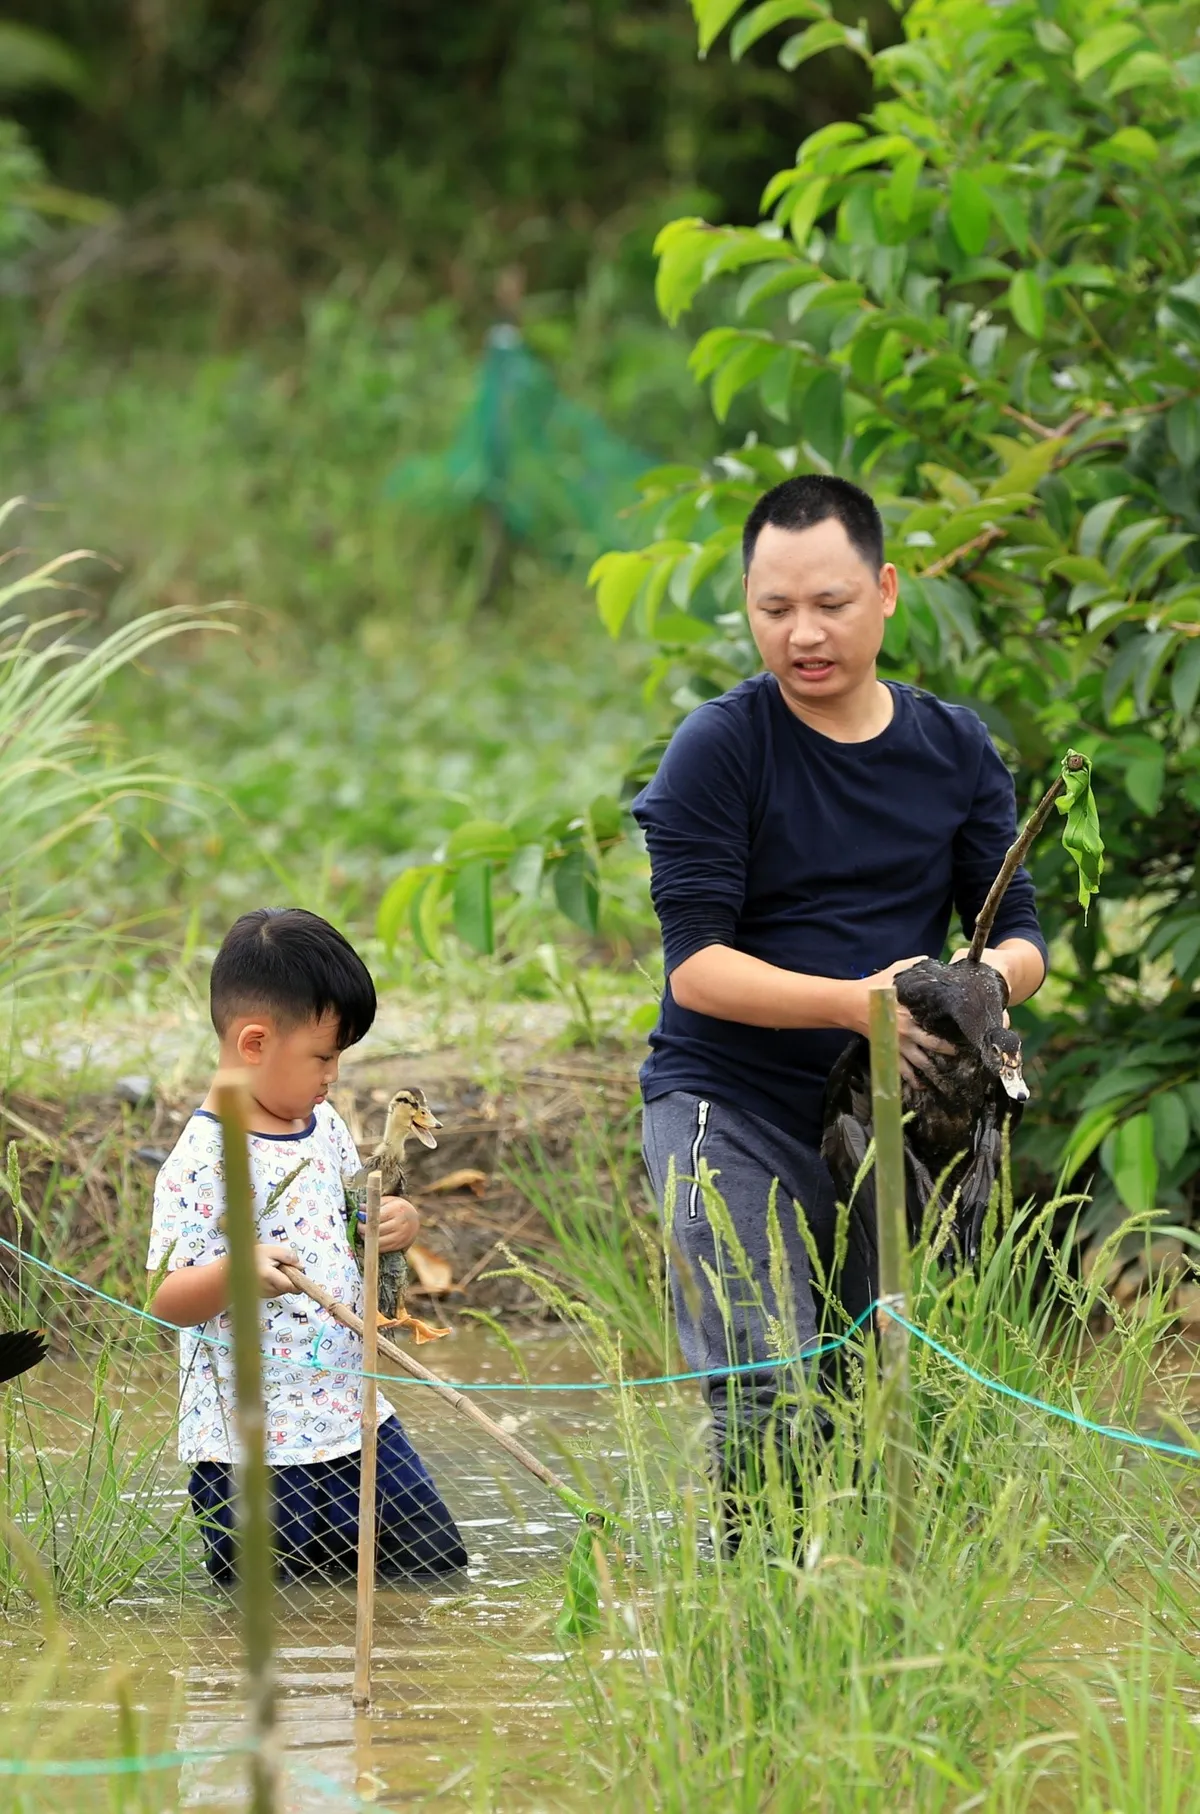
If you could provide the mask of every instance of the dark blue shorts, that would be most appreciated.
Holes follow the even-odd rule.
[[[461,1536],[429,1473],[394,1415],[379,1425],[376,1498],[377,1566],[381,1574],[440,1574],[464,1568],[469,1561]],[[326,1462],[270,1468],[277,1562],[284,1577],[354,1571],[357,1557],[360,1455],[356,1452]],[[189,1494],[204,1536],[208,1571],[214,1580],[229,1583],[235,1578],[235,1555],[233,1470],[227,1462],[198,1462],[189,1479]]]

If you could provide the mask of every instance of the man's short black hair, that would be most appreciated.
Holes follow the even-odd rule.
[[[218,1037],[223,1037],[232,1020],[240,1014],[265,1012],[291,1026],[321,1019],[329,1010],[338,1014],[338,1046],[341,1051],[362,1039],[374,1021],[377,1003],[373,981],[364,963],[341,933],[319,916],[300,908],[261,908],[242,915],[229,930],[214,961],[210,982],[210,1012]]]
[[[753,507],[745,523],[742,546],[744,572],[748,571],[761,530],[768,524],[789,531],[803,531],[831,518],[840,521],[853,548],[876,574],[884,563],[884,527],[874,500],[862,489],[843,478],[813,473],[787,479],[764,494]]]

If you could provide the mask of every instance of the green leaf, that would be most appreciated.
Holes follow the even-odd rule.
[[[738,392],[758,379],[784,350],[774,340],[753,340],[741,345],[722,364],[713,381],[712,388],[712,406],[718,421],[724,422],[734,398]]]
[[[492,892],[492,865],[487,859],[467,863],[455,877],[453,893],[453,914],[455,930],[462,940],[481,955],[491,955],[495,950]]]
[[[970,258],[981,254],[986,246],[990,232],[991,207],[987,193],[976,176],[971,171],[959,170],[952,181],[949,208],[950,224],[960,247]]]
[[[1136,757],[1124,766],[1123,778],[1126,791],[1133,802],[1147,817],[1154,817],[1161,803],[1165,780],[1165,755],[1160,749],[1157,753]]]
[[[1162,1169],[1170,1172],[1188,1149],[1190,1131],[1188,1110],[1183,1098],[1172,1090],[1154,1095],[1149,1102],[1149,1111],[1153,1125],[1155,1150]]]
[[[826,8],[817,0],[764,0],[763,4],[756,6],[735,25],[730,37],[730,53],[732,61],[738,62],[749,48],[762,37],[779,25],[792,18],[820,19],[826,16]]]
[[[1009,285],[1008,296],[1009,305],[1019,326],[1032,339],[1039,340],[1044,336],[1046,317],[1044,287],[1036,273],[1027,268],[1014,275]]]
[[[1129,1210],[1135,1213],[1147,1213],[1156,1207],[1159,1173],[1155,1150],[1154,1125],[1149,1113],[1143,1112],[1122,1123],[1115,1131],[1113,1150],[1112,1177],[1122,1201]]]
[[[691,0],[693,13],[697,23],[701,57],[705,56],[725,26],[744,4],[744,0]]]
[[[1073,62],[1074,72],[1079,82],[1084,82],[1096,71],[1122,52],[1141,40],[1143,36],[1141,28],[1128,22],[1120,22],[1106,27],[1087,38],[1077,48]]]
[[[793,70],[812,57],[828,49],[845,44],[849,41],[849,35],[846,28],[834,20],[828,19],[790,37],[780,50],[778,61],[785,70]]]
[[[1122,64],[1108,85],[1106,92],[1108,97],[1112,98],[1139,87],[1157,86],[1174,83],[1175,75],[1171,63],[1158,52],[1138,51]]]
[[[650,570],[649,563],[644,555],[640,553],[611,552],[602,556],[594,563],[588,575],[588,585],[597,589],[597,607],[601,620],[613,638],[618,636]]]
[[[1191,640],[1175,664],[1171,684],[1172,702],[1176,711],[1186,718],[1193,712],[1200,689],[1200,637]]]
[[[595,1635],[601,1628],[599,1605],[599,1584],[595,1550],[598,1536],[589,1524],[583,1523],[578,1531],[568,1559],[563,1602],[555,1626],[555,1635],[561,1641]]]
[[[831,467],[836,467],[841,455],[844,439],[844,383],[838,372],[821,371],[805,393],[799,412],[801,431],[805,439]]]
[[[1076,864],[1078,872],[1078,898],[1086,916],[1092,895],[1098,892],[1100,876],[1104,866],[1104,850],[1091,782],[1091,762],[1070,749],[1060,769],[1065,791],[1056,800],[1057,810],[1067,818],[1062,837],[1063,846]],[[1078,761],[1079,767],[1068,766]]]
[[[625,820],[620,802],[611,795],[598,795],[591,803],[588,810],[589,823],[595,843],[602,849],[621,841],[625,834]]]
[[[587,932],[593,933],[597,930],[599,910],[599,882],[594,860],[588,850],[578,846],[567,851],[566,855],[555,864],[553,871],[554,893],[558,906],[567,918]]]
[[[1061,1170],[1068,1178],[1080,1168],[1106,1137],[1116,1121],[1119,1110],[1110,1104],[1091,1109],[1080,1117],[1063,1148],[1059,1163]]]
[[[516,842],[513,832],[501,823],[480,819],[466,821],[450,833],[446,848],[446,860],[453,865],[484,859],[505,864],[515,852]]]
[[[1143,127],[1131,126],[1122,129],[1107,139],[1089,147],[1089,156],[1104,161],[1124,162],[1142,169],[1149,168],[1157,161],[1160,149],[1158,141]]]
[[[807,243],[813,227],[823,208],[830,180],[826,177],[817,177],[796,190],[794,204],[788,212],[787,225],[797,246],[803,250]]]
[[[1177,459],[1185,469],[1191,469],[1200,459],[1200,399],[1188,398],[1174,404],[1167,415],[1167,433],[1170,446]]]
[[[442,960],[440,910],[446,878],[445,872],[439,865],[420,886],[411,905],[409,918],[411,931],[421,951],[434,963],[440,964]]]
[[[521,845],[514,854],[508,866],[508,879],[513,890],[523,901],[532,902],[538,894],[545,863],[545,849],[543,843],[529,842]]]
[[[1123,494],[1105,500],[1089,509],[1081,521],[1078,536],[1078,547],[1081,554],[1088,557],[1098,557],[1114,520],[1124,504],[1129,501],[1128,496]]]
[[[415,865],[402,871],[389,885],[380,902],[376,918],[376,934],[389,952],[394,946],[401,926],[408,918],[413,902],[420,890],[433,874],[438,873],[440,865]]]
[[[924,163],[923,153],[915,152],[896,162],[886,193],[897,220],[907,222],[910,218]]]
[[[43,88],[54,88],[82,96],[89,85],[84,66],[73,52],[56,37],[22,24],[3,21],[0,25],[0,92],[12,94]]]

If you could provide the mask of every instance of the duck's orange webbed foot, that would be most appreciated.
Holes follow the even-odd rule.
[[[380,1331],[404,1328],[411,1329],[416,1345],[440,1339],[450,1333],[449,1328],[430,1324],[406,1311],[392,1318],[386,1318],[381,1311],[377,1311],[377,1326]]]

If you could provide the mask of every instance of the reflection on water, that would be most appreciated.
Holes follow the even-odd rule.
[[[375,1607],[374,1706],[370,1717],[351,1713],[355,1594],[352,1579],[283,1587],[278,1594],[277,1674],[281,1723],[290,1771],[288,1806],[305,1812],[339,1805],[335,1785],[389,1806],[414,1805],[461,1771],[487,1730],[524,1755],[547,1750],[553,1763],[564,1703],[554,1631],[563,1560],[578,1526],[565,1508],[434,1394],[400,1382],[389,1394],[460,1523],[472,1561],[465,1576],[431,1586],[381,1582]],[[0,1630],[0,1696],[8,1756],[90,1757],[114,1755],[117,1736],[115,1665],[122,1665],[143,1751],[205,1750],[236,1744],[242,1736],[239,1644],[234,1606],[207,1590],[199,1572],[184,1599],[144,1583],[102,1613],[67,1613],[63,1654],[52,1669],[37,1625],[13,1619]],[[536,1453],[565,1472],[572,1452],[587,1452],[589,1472],[599,1480],[621,1466],[609,1399],[592,1393],[529,1395],[516,1390],[485,1394],[478,1402]],[[442,1373],[457,1379],[513,1380],[512,1361],[486,1332],[472,1330],[439,1352]],[[238,1807],[240,1764],[206,1759],[178,1771],[180,1805],[187,1807]],[[596,1376],[578,1348],[559,1335],[522,1338],[531,1377],[546,1381],[590,1380]],[[156,1364],[153,1375],[129,1382],[125,1413],[140,1424],[171,1411]],[[40,1380],[40,1431],[71,1403],[71,1381],[63,1368]],[[106,1807],[106,1783],[54,1785],[55,1807]],[[180,1495],[183,1482],[167,1461],[159,1497]],[[171,1805],[161,1776],[146,1808]],[[516,1783],[504,1806],[535,1805]]]

